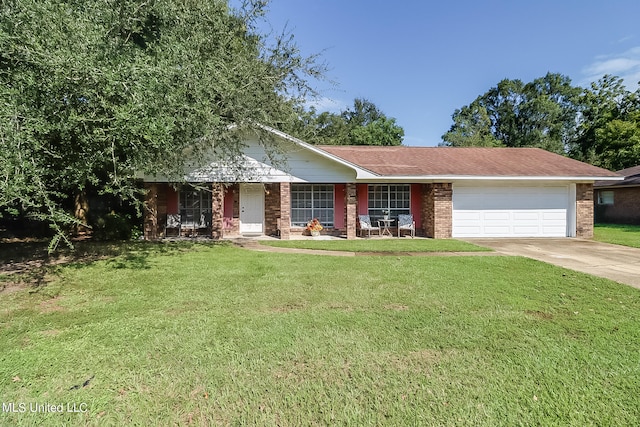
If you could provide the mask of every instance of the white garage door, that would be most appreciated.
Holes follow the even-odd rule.
[[[462,187],[454,186],[452,199],[453,203],[453,237],[567,237],[567,215],[569,204],[569,186],[545,187]]]

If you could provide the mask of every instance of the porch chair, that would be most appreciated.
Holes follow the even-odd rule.
[[[165,227],[164,236],[167,237],[167,230],[172,229],[176,229],[177,231],[177,236],[180,237],[181,235],[181,218],[180,214],[167,214],[165,225]]]
[[[211,230],[212,222],[212,216],[211,212],[204,212],[206,213],[201,213],[199,222],[194,226],[194,236],[192,237],[197,237],[200,230],[205,230],[205,234],[206,234]]]
[[[411,238],[415,238],[415,222],[411,214],[400,214],[398,216],[397,237],[399,238],[401,234],[401,231],[410,231]]]
[[[371,237],[371,231],[377,231],[380,236],[380,227],[378,226],[373,226],[369,215],[359,215],[360,231],[361,238],[364,231],[367,231],[369,237]]]

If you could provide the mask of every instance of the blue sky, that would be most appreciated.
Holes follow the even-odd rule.
[[[425,0],[397,1],[359,0],[271,0],[266,20],[275,32],[280,32],[286,24],[304,54],[320,53],[330,68],[328,76],[337,86],[324,82],[314,84],[323,97],[315,102],[319,111],[338,111],[352,104],[354,98],[359,97],[372,101],[389,117],[393,117],[405,131],[404,145],[436,146],[452,123],[451,116],[455,109],[466,105],[505,78],[522,80],[528,82],[549,72],[560,73],[571,78],[574,85],[585,86],[607,73],[623,77],[629,89],[636,90],[640,75],[640,0],[569,0],[493,1],[474,0],[436,2]]]

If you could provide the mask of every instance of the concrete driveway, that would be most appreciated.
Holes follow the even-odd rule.
[[[570,269],[606,278],[635,287],[640,289],[640,249],[575,238],[492,239],[479,238],[477,239],[465,239],[466,241],[493,249],[498,252],[508,255],[522,256],[538,260]]]

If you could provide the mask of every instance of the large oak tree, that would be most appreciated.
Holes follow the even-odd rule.
[[[303,57],[288,34],[272,37],[258,32],[256,22],[264,15],[266,1],[248,0],[237,11],[221,0],[4,0],[0,9],[0,214],[27,214],[48,221],[60,237],[73,218],[61,207],[65,198],[91,185],[103,193],[113,193],[125,198],[135,198],[134,173],[160,174],[180,178],[184,161],[197,162],[205,151],[214,150],[219,157],[231,158],[239,153],[241,132],[261,132],[258,124],[276,127],[294,116],[292,106],[309,91],[308,77],[321,77],[324,69],[315,57]]]

